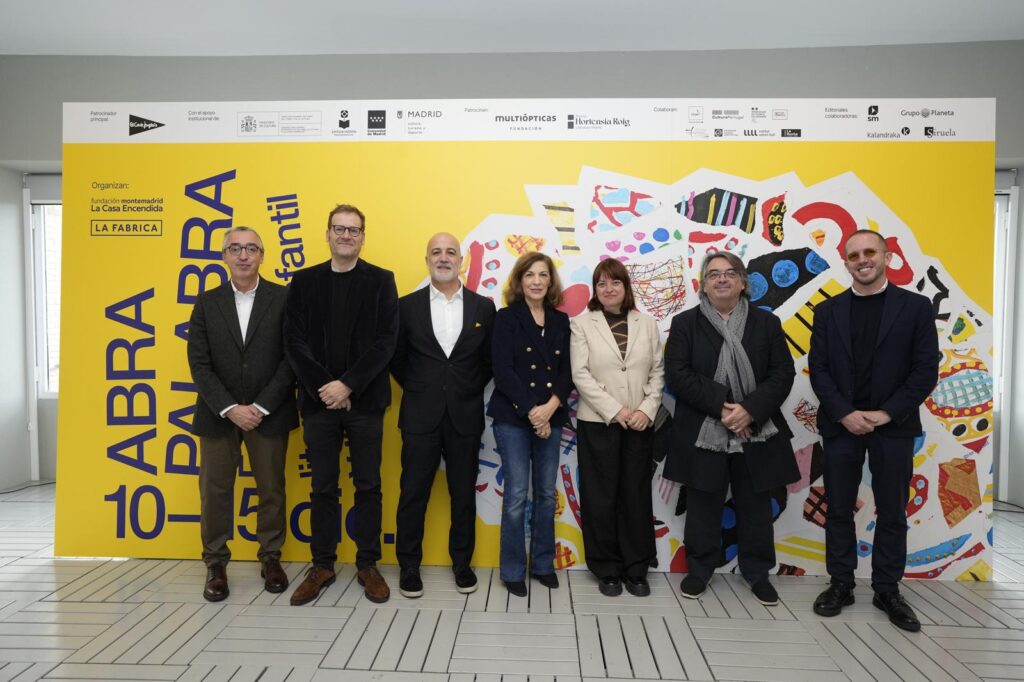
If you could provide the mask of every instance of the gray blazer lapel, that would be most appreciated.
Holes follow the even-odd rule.
[[[234,298],[234,289],[229,283],[222,288],[222,293],[216,297],[216,302],[226,323],[230,336],[241,350],[244,346]]]

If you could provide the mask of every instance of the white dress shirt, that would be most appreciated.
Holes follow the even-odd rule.
[[[460,283],[458,291],[449,299],[431,284],[429,286],[430,310],[433,329],[435,337],[447,357],[449,357],[461,333],[463,325],[463,288]]]
[[[237,315],[239,320],[241,335],[244,343],[255,299],[255,294],[258,287],[259,279],[257,278],[255,287],[245,293],[238,290],[233,281],[230,282],[234,295]],[[224,408],[220,413],[221,418],[226,417],[227,412],[237,405],[237,403]],[[254,406],[265,415],[269,415],[269,412],[259,404],[253,403]]]

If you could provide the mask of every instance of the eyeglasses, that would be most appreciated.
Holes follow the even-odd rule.
[[[846,254],[846,261],[853,263],[862,259],[860,258],[873,259],[879,252],[879,250],[872,248],[867,248],[862,251],[851,252]]]
[[[714,282],[724,277],[730,280],[734,280],[739,277],[739,273],[733,269],[729,269],[724,271],[714,270],[706,272],[704,276],[707,281]]]
[[[243,250],[250,256],[254,256],[259,253],[263,252],[263,248],[255,244],[249,244],[244,245],[236,244],[232,244],[226,247],[224,250],[234,256],[240,255]]]
[[[337,225],[331,225],[331,231],[336,235],[341,236],[347,233],[352,236],[355,237],[361,236],[365,231],[363,227],[357,227]]]

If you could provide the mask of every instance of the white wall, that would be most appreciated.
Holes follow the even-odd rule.
[[[20,171],[56,171],[61,167],[61,104],[65,101],[235,101],[239,100],[538,97],[787,97],[997,97],[997,166],[1024,168],[1024,89],[1018,84],[1024,69],[1024,40],[960,44],[744,51],[552,54],[341,56],[216,58],[51,57],[0,56],[0,166]],[[7,186],[18,178],[6,172],[0,180],[0,234],[21,234],[20,193],[9,203]],[[3,253],[14,267],[3,269],[2,301],[22,297],[21,247]],[[13,378],[2,400],[23,394],[21,355],[0,350],[0,376]],[[9,443],[23,437],[23,422],[0,408],[0,440]],[[53,433],[40,434],[40,462],[43,476],[55,460]],[[49,429],[55,424],[56,404],[40,404],[40,426]],[[1012,442],[1024,442],[1024,415],[1016,421]],[[1012,486],[1024,498],[1024,462],[1014,471],[1021,484]],[[20,329],[5,324],[12,345],[22,338]],[[1017,303],[1024,307],[1023,277]],[[1016,365],[1024,382],[1024,361]]]
[[[0,490],[11,488],[29,480],[29,443],[27,423],[26,394],[24,272],[22,205],[22,174],[0,167],[0,236],[4,245],[0,252],[0,308],[3,312],[4,323],[0,325],[0,444]]]

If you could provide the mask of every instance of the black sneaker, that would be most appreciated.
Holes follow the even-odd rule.
[[[779,597],[776,590],[767,577],[765,577],[755,582],[750,585],[753,594],[759,603],[766,606],[773,606],[779,604]]]
[[[705,592],[707,585],[705,581],[692,574],[688,574],[682,581],[680,587],[682,595],[687,598],[693,599],[697,599]]]
[[[509,593],[518,597],[526,597],[528,593],[526,583],[523,581],[503,581],[504,584]]]
[[[619,578],[615,576],[600,578],[598,585],[601,594],[608,597],[615,597],[621,595],[622,591],[622,584]]]
[[[423,584],[418,569],[414,568],[401,569],[399,584],[399,590],[402,595],[407,598],[420,598],[423,594]]]
[[[472,569],[468,567],[461,567],[454,572],[457,591],[463,594],[468,594],[476,591],[478,584],[476,576]]]
[[[832,617],[840,614],[843,607],[854,604],[854,584],[832,583],[827,589],[818,595],[813,605],[813,611],[820,616]]]
[[[557,589],[559,586],[559,581],[557,576],[554,572],[550,574],[545,574],[541,575],[537,574],[531,574],[531,577],[541,583],[545,587],[552,589]]]
[[[628,576],[624,578],[623,582],[626,589],[631,595],[639,597],[645,597],[649,596],[651,592],[650,587],[645,577],[634,577]]]

